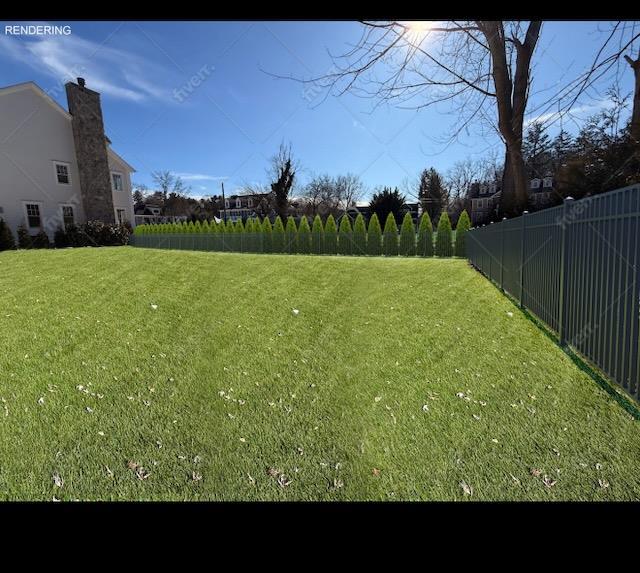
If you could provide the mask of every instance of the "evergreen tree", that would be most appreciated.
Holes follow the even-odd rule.
[[[324,234],[324,253],[329,254],[337,254],[337,228],[336,223],[334,217],[330,214],[327,218],[325,225]]]
[[[436,256],[443,257],[448,257],[452,256],[452,230],[450,220],[446,211],[443,212],[440,217],[437,230],[435,250]]]
[[[243,222],[241,218],[240,218],[235,222],[234,227],[234,232],[237,233],[241,234],[245,232],[245,230]]]
[[[189,221],[188,225],[187,226],[186,232],[191,234],[194,233],[195,233],[195,226],[193,222],[194,221]]]
[[[12,233],[7,223],[5,223],[0,217],[0,251],[8,250],[12,250],[16,248],[15,241]]]
[[[313,222],[312,229],[312,253],[317,254],[322,254],[324,251],[324,230],[323,226],[322,221],[319,215],[316,215]]]
[[[400,239],[399,254],[405,256],[415,256],[416,252],[416,235],[414,223],[410,213],[406,213],[403,220],[400,233]]]
[[[32,246],[33,241],[27,229],[24,225],[20,225],[17,230],[18,246],[19,249],[31,249],[33,245]]]
[[[460,257],[466,257],[466,235],[471,226],[470,220],[466,210],[464,210],[459,217],[456,228],[455,245],[455,256]]]
[[[433,168],[426,169],[421,173],[418,194],[418,198],[424,213],[428,213],[431,220],[436,220],[447,204],[448,196],[446,188],[442,176]]]
[[[298,253],[297,244],[297,229],[296,225],[295,220],[292,216],[288,216],[285,231],[285,251],[289,253]]]
[[[210,226],[208,221],[206,220],[204,220],[202,224],[201,232],[204,234],[204,233],[209,234],[210,232]]]
[[[269,218],[265,216],[262,225],[261,242],[262,240],[262,253],[269,253],[273,252],[273,237],[272,226]]]
[[[399,190],[396,187],[393,191],[388,187],[384,187],[380,192],[374,193],[369,205],[370,213],[376,213],[380,222],[380,220],[386,221],[389,213],[393,213],[394,215],[399,217],[402,210],[405,204],[406,200],[405,196],[400,194]]]
[[[40,230],[37,234],[32,240],[32,247],[36,249],[46,249],[50,248],[50,243],[49,238],[47,234],[44,230]]]
[[[396,221],[393,213],[389,213],[386,220],[384,228],[383,240],[384,254],[387,256],[398,256],[398,230]]]
[[[284,226],[282,220],[278,214],[275,220],[272,237],[272,247],[274,253],[280,253],[285,252],[285,233]]]
[[[425,212],[420,219],[416,249],[418,256],[428,257],[432,257],[434,253],[432,224],[429,215]]]
[[[194,226],[194,232],[197,233],[201,233],[202,231],[202,226],[200,221],[198,220],[196,220]]]
[[[353,251],[352,238],[352,228],[348,214],[344,214],[341,219],[338,235],[338,252],[343,255],[351,255]]]
[[[369,255],[380,255],[382,251],[382,233],[378,217],[376,213],[374,213],[369,221],[367,237],[367,251]]]
[[[311,230],[309,226],[308,220],[306,216],[302,216],[298,231],[297,241],[298,245],[298,252],[304,254],[308,254],[311,249]]]
[[[363,216],[360,212],[355,219],[353,235],[353,254],[358,255],[363,255],[367,254],[367,233],[366,224]]]

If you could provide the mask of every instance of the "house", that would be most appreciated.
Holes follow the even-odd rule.
[[[98,219],[106,223],[135,223],[130,174],[136,170],[114,151],[104,131],[100,94],[86,87],[84,79],[78,78],[77,83],[69,82],[65,84],[69,111],[65,110],[34,82],[27,82],[0,89],[0,218],[4,219],[15,234],[19,225],[24,225],[33,236],[43,230],[52,239],[57,228]]]
[[[480,224],[486,222],[491,214],[496,212],[500,202],[501,192],[501,182],[497,181],[493,182],[479,182],[475,181],[470,187],[468,194],[468,198],[471,202],[471,211],[470,216],[472,224]],[[529,210],[534,211],[540,210],[553,205],[553,195],[555,191],[555,182],[553,176],[549,174],[542,178],[533,178],[528,181],[527,189],[528,187]]]
[[[269,212],[269,202],[268,200],[269,194],[253,193],[255,194],[232,195],[225,198],[224,208],[221,212],[221,216],[226,219],[234,222],[241,218],[244,221],[249,218],[257,216],[266,216]]]
[[[142,205],[135,209],[135,225],[148,224],[156,224],[182,222],[188,220],[190,216],[186,215],[166,216],[162,215],[162,205],[150,201],[146,201]]]

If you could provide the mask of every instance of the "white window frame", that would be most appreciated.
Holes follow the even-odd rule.
[[[116,221],[118,224],[122,224],[126,222],[128,220],[126,210],[126,208],[116,207],[115,210],[115,215]],[[121,210],[123,213],[123,217],[122,221],[120,221],[118,213],[120,212]]]
[[[242,202],[240,198],[237,198],[236,201],[236,209],[241,209],[242,207]]]
[[[67,203],[61,203],[60,206],[60,214],[61,218],[62,226],[65,230],[67,226],[65,222],[64,212],[64,208],[71,208],[72,210],[73,220],[73,224],[76,225],[76,209],[75,205]]]
[[[229,209],[230,208],[230,204],[228,199],[225,199],[225,209]]]
[[[57,185],[70,186],[72,183],[70,163],[62,161],[53,160],[53,164],[55,181]],[[58,173],[57,169],[58,165],[66,167],[67,172],[67,176],[68,182],[66,183],[60,182],[58,178]]]
[[[551,177],[545,177],[543,180],[543,188],[551,188],[553,185],[553,178]]]
[[[23,201],[22,204],[25,218],[25,222],[27,230],[32,231],[37,229],[38,231],[43,230],[43,207],[44,203],[40,201]],[[29,218],[27,206],[29,205],[37,205],[39,210],[40,224],[38,227],[31,227],[29,224]]]
[[[252,208],[253,206],[253,202],[252,198],[248,198],[247,201],[247,206],[248,208]]]
[[[531,180],[530,184],[530,188],[532,189],[536,189],[540,188],[540,184],[541,182],[539,178],[535,178]]]
[[[117,192],[123,192],[124,190],[124,176],[122,172],[115,171],[111,171],[111,181],[112,191]],[[121,187],[122,185],[121,189],[117,189],[115,185],[114,176],[117,176],[116,175],[120,177]]]

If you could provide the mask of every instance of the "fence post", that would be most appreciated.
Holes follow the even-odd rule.
[[[569,243],[568,236],[570,225],[569,210],[573,201],[573,197],[567,197],[563,204],[561,227],[561,250],[560,273],[559,319],[558,331],[559,335],[559,341],[561,346],[566,346],[566,341],[567,307],[567,276],[568,256],[567,252]]]
[[[519,273],[519,283],[520,287],[519,292],[519,304],[522,309],[524,307],[523,302],[523,296],[524,286],[523,288],[524,271],[525,257],[524,259],[525,249],[526,220],[526,216],[529,212],[525,210],[521,217],[521,255]]]

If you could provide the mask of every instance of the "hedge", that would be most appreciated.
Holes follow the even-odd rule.
[[[446,211],[441,215],[435,240],[431,221],[427,213],[421,216],[417,230],[414,221],[409,213],[405,214],[399,231],[393,213],[387,217],[383,233],[377,214],[373,214],[367,227],[364,217],[360,213],[353,222],[346,214],[341,217],[339,229],[333,216],[329,214],[324,225],[320,216],[316,215],[311,226],[307,217],[302,217],[297,225],[294,217],[288,217],[285,224],[278,215],[273,225],[269,219],[249,218],[244,225],[241,221],[211,221],[150,225],[141,225],[135,228],[133,245],[145,247],[192,249],[197,250],[265,253],[338,254],[342,255],[401,256],[439,257],[464,256],[465,236],[470,227],[469,215],[464,211],[459,218],[455,244],[453,244],[451,224]],[[33,238],[18,234],[18,241],[32,242]]]

